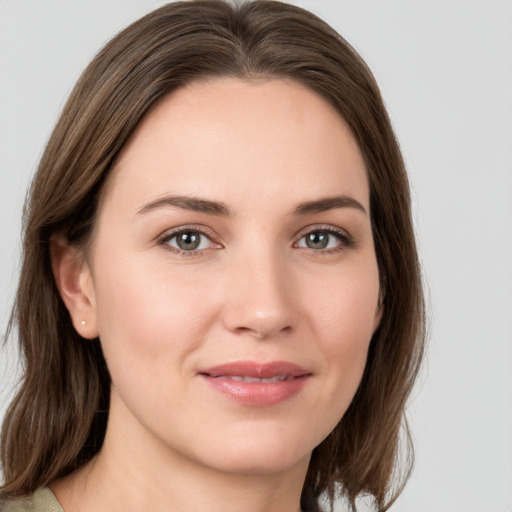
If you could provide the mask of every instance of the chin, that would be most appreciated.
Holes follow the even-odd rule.
[[[303,467],[307,470],[312,450],[305,450],[306,443],[297,442],[293,443],[286,442],[286,437],[259,439],[253,437],[246,439],[230,439],[230,443],[226,446],[217,445],[214,450],[204,451],[201,455],[203,462],[210,467],[214,467],[223,472],[244,475],[268,475],[287,471],[294,467]]]

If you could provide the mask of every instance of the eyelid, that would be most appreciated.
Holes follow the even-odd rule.
[[[181,225],[167,230],[156,237],[155,243],[172,253],[187,256],[192,256],[204,253],[210,249],[218,249],[223,247],[222,243],[218,241],[220,237],[212,230],[206,226],[195,224],[189,224],[185,225]],[[208,238],[213,246],[206,249],[184,251],[172,246],[167,243],[169,240],[183,232],[196,232]]]
[[[326,232],[338,237],[340,241],[339,247],[321,250],[309,249],[317,254],[327,254],[355,246],[355,241],[351,235],[344,229],[328,224],[320,224],[318,225],[310,225],[300,230],[296,236],[296,240],[292,246],[297,247],[299,246],[297,245],[302,238],[308,234],[320,231]]]
[[[195,256],[203,254],[209,250],[223,248],[224,245],[217,233],[204,225],[192,224],[187,224],[168,229],[156,237],[155,241],[157,245],[161,246],[170,252],[182,256]],[[340,242],[336,247],[322,250],[309,249],[309,251],[318,254],[329,254],[341,251],[354,246],[355,242],[352,236],[344,229],[328,224],[313,224],[303,228],[295,235],[295,242],[291,245],[295,248],[304,248],[298,246],[299,241],[305,236],[311,233],[322,231],[337,237]],[[213,246],[205,249],[184,251],[170,245],[166,242],[179,234],[188,231],[196,232],[208,238]]]

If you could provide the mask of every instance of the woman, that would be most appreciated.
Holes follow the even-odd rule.
[[[26,364],[24,380],[7,414],[2,430],[3,510],[232,510],[276,511],[319,510],[319,499],[341,493],[355,510],[357,496],[371,494],[377,510],[386,510],[397,496],[410,470],[410,458],[398,465],[398,442],[406,401],[422,359],[423,309],[420,275],[410,216],[408,185],[402,159],[374,79],[355,51],[325,23],[306,11],[278,2],[257,1],[234,6],[215,0],[171,3],[142,18],[115,37],[90,64],[73,90],[44,153],[27,202],[23,267],[13,316]]]

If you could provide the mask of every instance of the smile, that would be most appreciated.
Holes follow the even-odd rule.
[[[247,406],[256,407],[266,407],[276,405],[291,398],[300,392],[311,375],[308,371],[295,364],[281,361],[268,363],[260,363],[249,361],[239,361],[201,370],[198,374],[214,389],[227,397]]]
[[[267,378],[263,378],[244,376],[240,376],[236,375],[232,376],[226,375],[227,376],[214,377],[217,378],[225,378],[233,380],[239,382],[244,382],[248,383],[261,382],[266,383],[279,382],[295,378],[293,377],[283,375],[279,375],[274,377]]]

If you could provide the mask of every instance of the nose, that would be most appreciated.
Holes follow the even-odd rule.
[[[224,325],[228,330],[237,334],[245,335],[258,339],[267,339],[277,337],[293,331],[297,325],[298,316],[294,300],[292,270],[275,254],[270,251],[266,254],[259,252],[248,257],[240,257],[237,263],[232,262],[231,268],[227,275],[223,316]]]

